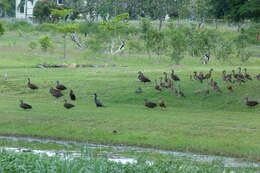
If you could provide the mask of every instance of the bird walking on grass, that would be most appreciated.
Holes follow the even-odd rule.
[[[233,86],[231,85],[227,85],[226,87],[230,92],[234,92]]]
[[[144,75],[140,70],[138,73],[138,78],[141,82],[148,83],[146,82],[151,82],[151,80],[145,76]]]
[[[251,74],[250,76],[247,72],[247,68],[244,68],[244,77],[248,80],[252,80]]]
[[[180,81],[180,78],[175,74],[174,70],[172,70],[171,75],[172,80],[176,81]]]
[[[70,94],[69,92],[70,98],[73,102],[74,101],[76,100],[76,97],[73,91],[74,90],[70,90]]]
[[[157,104],[156,103],[150,102],[146,99],[144,101],[145,106],[149,108],[153,108],[157,107]]]
[[[61,90],[66,90],[67,88],[63,85],[59,83],[61,82],[58,81],[56,81],[56,89]]]
[[[257,76],[256,74],[256,79],[259,80],[260,80],[260,74],[258,74]]]
[[[28,83],[27,84],[28,88],[32,89],[33,90],[39,89],[37,88],[39,87],[34,84],[32,84],[30,78],[28,78]]]
[[[98,94],[94,93],[94,101],[96,105],[96,107],[104,107],[104,106],[101,101],[97,99],[97,95]]]
[[[68,103],[66,99],[64,100],[65,104],[64,102],[64,106],[66,109],[70,109],[74,107],[75,107],[75,105]]]
[[[161,100],[159,103],[159,106],[162,108],[166,108],[166,106],[165,102]]]
[[[56,89],[55,89],[51,87],[49,91],[53,97],[54,96],[56,98],[62,97],[63,95],[60,90]]]
[[[259,104],[259,102],[255,101],[249,101],[248,97],[245,98],[246,104],[247,106],[252,107],[253,107]]]
[[[157,91],[161,91],[162,90],[160,86],[161,85],[158,85],[156,78],[155,80],[155,87],[154,87]]]
[[[19,105],[22,109],[27,110],[32,109],[32,106],[28,104],[23,102],[23,100],[20,100],[20,105]]]

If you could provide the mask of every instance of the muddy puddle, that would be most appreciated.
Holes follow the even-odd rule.
[[[77,145],[79,146],[86,145],[90,148],[95,149],[112,149],[116,151],[128,151],[152,153],[162,154],[174,156],[179,157],[185,157],[193,159],[197,161],[206,162],[211,162],[215,160],[222,160],[226,167],[243,167],[247,166],[260,167],[260,163],[245,162],[243,159],[239,158],[234,158],[218,156],[203,155],[190,153],[161,150],[154,149],[138,147],[124,146],[119,146],[101,145],[85,143],[81,142],[71,141],[58,140],[48,139],[33,138],[25,137],[0,136],[0,139],[3,139],[15,141],[38,142],[43,143],[54,143],[64,145]],[[3,148],[1,149],[13,150],[19,152],[24,152],[27,150],[36,153],[44,153],[50,156],[56,155],[58,154],[63,155],[69,152],[71,155],[76,156],[80,154],[80,152],[78,151],[59,151],[37,150],[24,149],[14,148]],[[134,163],[138,162],[135,159],[131,158],[125,158],[116,156],[112,156],[112,157],[107,159],[116,162],[125,164],[128,163]]]

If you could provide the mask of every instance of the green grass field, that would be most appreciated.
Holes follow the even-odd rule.
[[[250,74],[255,75],[260,73],[260,59],[253,57],[246,63],[235,62],[231,64],[221,64],[214,60],[209,65],[201,65],[198,58],[186,57],[179,66],[174,66],[172,61],[164,57],[159,61],[153,56],[151,60],[145,54],[130,54],[126,53],[114,56],[108,55],[97,55],[83,50],[75,49],[71,42],[68,52],[68,58],[62,59],[61,36],[55,36],[58,47],[47,53],[37,50],[31,51],[28,47],[28,42],[36,39],[41,35],[37,33],[32,34],[26,33],[21,37],[15,32],[9,32],[0,39],[0,74],[8,73],[8,81],[0,80],[0,135],[24,136],[82,141],[106,144],[122,144],[180,151],[188,151],[198,153],[240,157],[260,162],[260,106],[253,108],[246,107],[243,100],[247,95],[251,99],[260,101],[260,81],[254,80],[240,86],[234,85],[235,93],[230,93],[225,89],[225,85],[221,80],[221,70],[231,71],[239,66],[247,67]],[[154,90],[154,83],[144,84],[137,80],[137,72],[140,71],[153,80],[161,76],[164,71],[169,72],[173,68],[181,78],[180,84],[187,97],[181,98],[174,95],[171,91],[166,89],[159,93]],[[209,96],[193,94],[195,90],[209,87],[206,83],[202,84],[189,80],[189,75],[194,71],[205,72],[214,67],[213,77],[221,86],[223,93],[216,93],[211,90]],[[55,85],[55,80],[59,80],[69,88],[73,89],[78,99],[75,103],[76,107],[70,110],[63,109],[63,98],[56,101],[49,93],[49,88]],[[57,64],[97,64],[101,65],[108,64],[106,68],[77,68],[47,69],[35,68],[40,63]],[[159,108],[151,109],[145,107],[143,102],[145,98],[155,102],[163,100],[167,103],[167,109],[163,110]],[[20,98],[32,105],[33,109],[29,111],[25,111],[18,107]],[[93,99],[93,93],[98,93],[99,99],[107,106],[104,108],[96,108]],[[26,87],[28,77],[41,88],[36,91],[32,91]],[[259,47],[255,46],[250,48],[256,54],[260,54]],[[142,94],[135,94],[135,90],[140,87],[144,90]],[[119,134],[113,134],[112,130],[117,130]],[[65,94],[68,99],[68,89]],[[116,64],[115,68],[110,66]]]

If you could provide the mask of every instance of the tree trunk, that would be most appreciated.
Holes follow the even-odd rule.
[[[66,42],[66,34],[64,34],[64,60],[66,57],[66,45],[67,47]]]
[[[163,29],[162,28],[163,21],[163,17],[161,17],[159,21],[160,22],[159,25],[159,30]]]

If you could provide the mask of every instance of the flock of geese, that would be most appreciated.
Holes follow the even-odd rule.
[[[182,80],[175,74],[174,70],[172,70],[169,76],[166,72],[162,72],[164,76],[159,78],[159,84],[156,78],[154,84],[154,89],[159,92],[161,92],[163,88],[171,89],[173,93],[181,97],[186,97],[184,91],[183,91],[178,83]],[[226,89],[231,92],[234,92],[234,88],[233,85],[236,84],[240,85],[249,81],[253,80],[253,79],[249,73],[247,72],[247,68],[244,68],[242,73],[242,68],[240,67],[239,66],[237,74],[235,70],[234,71],[233,69],[231,73],[227,74],[226,70],[222,70],[222,79],[225,83],[226,85]],[[216,92],[222,93],[222,91],[219,85],[212,77],[212,72],[215,70],[211,69],[210,69],[208,73],[204,74],[203,72],[199,72],[199,73],[195,71],[190,76],[190,80],[193,81],[197,81],[202,84],[206,81],[209,86],[210,87],[205,87],[205,89],[199,89],[194,91],[195,95],[204,94],[207,96],[210,92],[209,88],[213,88],[211,89]],[[159,101],[159,103],[158,104],[147,100],[146,98],[144,101],[144,105],[149,108],[154,108],[158,106],[162,108],[166,108],[166,105],[164,101]],[[138,73],[138,78],[141,82],[146,83],[148,83],[152,81],[147,77],[140,71]],[[245,104],[250,107],[254,107],[260,103],[257,101],[249,100],[247,96],[245,99]],[[138,94],[142,93],[142,89],[138,88],[135,92]],[[254,77],[258,80],[260,80],[260,74],[259,74]],[[176,85],[175,84],[178,84],[177,87],[175,87]]]
[[[184,92],[178,83],[181,81],[180,77],[175,74],[174,70],[172,70],[169,76],[166,72],[163,73],[163,77],[159,77],[159,83],[156,78],[154,88],[156,91],[161,92],[165,88],[169,89],[175,94],[181,97],[186,97]],[[199,72],[194,71],[190,76],[190,81],[197,81],[200,83],[204,83],[206,80],[209,86],[204,89],[195,90],[195,95],[204,94],[207,96],[210,92],[209,87],[215,92],[223,93],[218,83],[212,78],[213,69],[210,69],[208,73],[204,74],[203,72]],[[248,73],[246,68],[243,69],[243,73],[241,67],[239,67],[237,74],[235,70],[228,74],[224,69],[222,72],[222,79],[226,84],[226,89],[231,92],[235,92],[234,91],[233,85],[236,84],[240,85],[249,81],[253,79],[249,73]],[[57,99],[64,96],[63,91],[68,89],[62,84],[58,81],[56,81],[56,86],[49,89],[50,94]],[[149,108],[154,108],[158,106],[162,108],[166,108],[165,102],[161,100],[158,104],[144,99],[144,105]],[[152,81],[147,77],[140,71],[138,73],[138,79],[144,83],[148,83]],[[245,99],[245,104],[250,107],[253,107],[259,104],[257,101],[249,100],[247,96]],[[33,109],[31,105],[20,100],[20,107],[26,110]],[[94,95],[94,102],[96,105],[96,107],[105,107],[100,100],[98,100],[96,92]],[[30,77],[28,80],[27,87],[33,90],[37,90],[40,88],[31,82]],[[70,109],[76,106],[69,102],[64,98],[64,108]],[[69,90],[69,96],[71,101],[76,101],[76,96],[73,90]],[[135,92],[138,94],[142,93],[142,89],[138,88]],[[254,77],[258,80],[260,80],[260,73]],[[178,84],[176,88],[176,84]]]
[[[55,88],[51,87],[49,91],[50,94],[57,99],[64,96],[65,95],[61,92],[68,89],[67,88],[67,87],[62,84],[58,81],[56,81],[56,85]],[[38,86],[32,83],[31,82],[30,78],[28,78],[27,88],[34,90],[38,90],[39,88]],[[19,105],[22,109],[29,110],[27,109],[32,109],[32,106],[30,104],[22,102],[24,101],[22,100],[20,100],[20,105]],[[96,107],[104,107],[104,106],[101,101],[97,99],[97,95],[98,94],[94,93],[94,101],[96,105]],[[70,103],[65,99],[64,100],[64,108],[69,109],[70,109],[76,106],[75,105]],[[74,90],[70,90],[69,95],[71,101],[75,101],[76,100],[76,96],[73,91]]]

